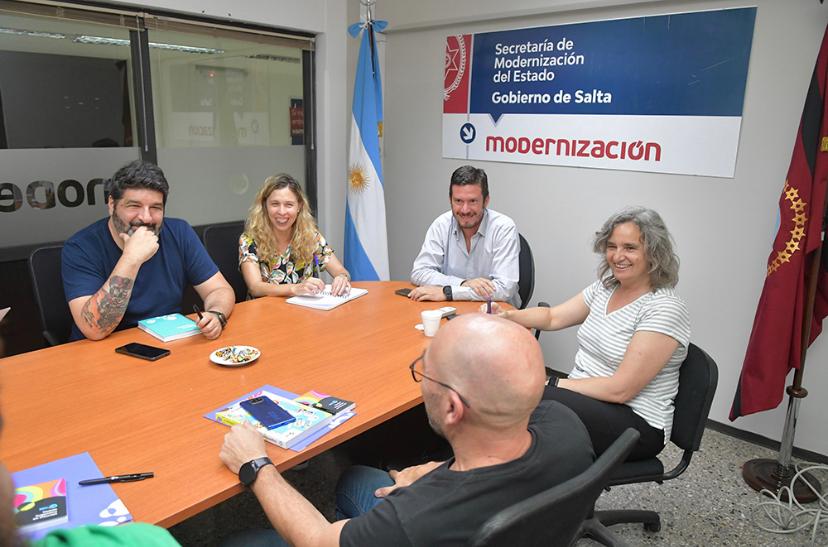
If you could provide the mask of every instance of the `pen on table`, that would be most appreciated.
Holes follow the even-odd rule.
[[[198,305],[194,303],[193,308],[194,312],[196,313],[199,319],[199,321],[203,320],[203,315]]]
[[[154,472],[147,472],[145,473],[139,473],[111,476],[85,480],[81,480],[78,484],[82,486],[102,484],[106,483],[125,482],[139,481],[154,477]]]

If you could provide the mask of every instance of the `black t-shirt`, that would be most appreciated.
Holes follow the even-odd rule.
[[[486,520],[499,511],[534,494],[572,478],[586,469],[595,458],[586,428],[572,410],[555,401],[543,401],[533,414],[529,426],[533,439],[530,447],[521,458],[507,463],[460,472],[448,469],[454,460],[449,460],[410,486],[395,491],[369,512],[347,522],[341,532],[340,546],[408,546],[465,545]]]

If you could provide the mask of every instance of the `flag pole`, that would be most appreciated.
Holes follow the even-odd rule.
[[[795,371],[792,385],[786,388],[789,399],[779,452],[776,460],[764,458],[750,460],[744,463],[742,472],[745,482],[755,490],[760,491],[766,489],[778,495],[783,487],[788,487],[799,503],[809,503],[817,500],[822,488],[818,479],[809,473],[802,473],[802,479],[792,484],[792,480],[796,472],[795,466],[792,462],[792,452],[799,409],[802,399],[808,396],[808,391],[802,385],[808,346],[809,345],[815,299],[824,246],[826,226],[822,225],[820,244],[813,255],[809,273],[805,309],[803,315],[800,364]],[[815,219],[812,214],[812,221],[823,222],[828,212],[828,192],[826,192],[821,215]],[[783,491],[781,498],[787,502],[787,495]]]

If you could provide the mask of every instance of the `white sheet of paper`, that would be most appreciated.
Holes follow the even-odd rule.
[[[0,310],[0,321],[4,320],[3,319],[10,310],[12,308],[8,307],[7,308],[1,309]]]

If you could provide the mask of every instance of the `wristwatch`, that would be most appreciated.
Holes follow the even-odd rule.
[[[445,285],[442,289],[447,301],[453,301],[452,287],[449,285]]]
[[[208,312],[216,315],[220,322],[222,329],[226,327],[227,323],[227,319],[225,315],[220,311],[214,310],[207,310]]]
[[[272,461],[267,456],[249,461],[241,466],[238,473],[240,481],[244,486],[249,487],[254,483],[260,470],[267,465],[273,465]]]

